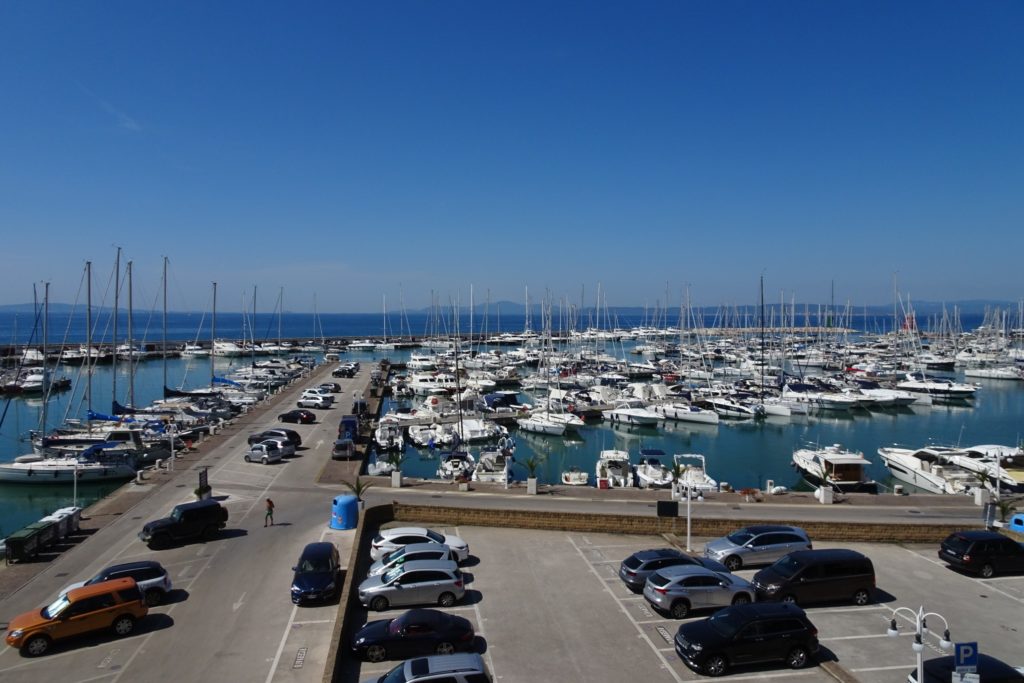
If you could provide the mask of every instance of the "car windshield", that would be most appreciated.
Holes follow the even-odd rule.
[[[297,569],[300,573],[323,573],[331,571],[331,564],[329,558],[325,557],[323,558],[303,558],[300,562]]]
[[[48,619],[53,619],[60,615],[70,604],[66,595],[62,594],[52,603],[42,610],[42,615]]]
[[[709,618],[708,622],[718,633],[727,638],[734,636],[746,623],[738,615],[730,610],[721,610]]]
[[[426,530],[426,536],[432,541],[438,543],[443,543],[446,537],[432,530]]]
[[[404,571],[403,566],[399,565],[387,571],[384,576],[384,583],[390,583],[399,577]]]
[[[743,546],[755,536],[750,532],[745,530],[741,530],[727,536],[727,539],[734,544],[738,546]]]
[[[388,633],[393,636],[401,633],[403,627],[403,623],[401,618],[395,618],[390,621],[387,628]]]
[[[176,522],[180,521],[182,514],[179,508],[174,508],[171,513],[170,518]]]
[[[786,556],[774,563],[771,567],[772,571],[782,577],[787,579],[793,577],[801,567],[801,564],[791,557]]]
[[[623,564],[630,569],[636,569],[641,565],[641,561],[636,555],[632,555],[624,560]]]
[[[385,562],[390,563],[402,558],[406,552],[406,547],[404,546],[396,550],[386,554],[383,559]]]
[[[379,679],[378,683],[406,683],[407,680],[404,674],[405,661],[397,666],[386,674],[386,675]]]
[[[952,535],[946,539],[945,544],[947,547],[961,554],[967,551],[971,543],[967,539],[957,535]]]
[[[648,578],[648,582],[653,586],[660,587],[658,588],[665,586],[670,580],[659,573],[657,571]]]

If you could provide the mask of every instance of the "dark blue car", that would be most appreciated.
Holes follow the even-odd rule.
[[[297,563],[293,568],[294,574],[291,590],[292,603],[298,604],[330,600],[337,596],[340,590],[340,560],[337,548],[330,542],[309,543],[304,549]]]
[[[359,658],[374,662],[390,659],[399,659],[432,654],[450,654],[459,650],[470,650],[474,647],[475,634],[472,624],[465,618],[432,609],[413,609],[396,618],[369,622],[353,636],[352,650]]]

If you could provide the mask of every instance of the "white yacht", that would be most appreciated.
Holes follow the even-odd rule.
[[[402,451],[404,448],[403,428],[397,419],[386,416],[382,418],[374,432],[374,438],[378,451]]]
[[[750,419],[756,417],[754,409],[739,403],[729,398],[722,396],[708,396],[695,400],[695,405],[713,411],[722,418],[735,419]]]
[[[671,419],[679,421],[692,422],[706,424],[719,424],[719,414],[713,410],[699,407],[692,404],[677,402],[658,404],[653,406],[652,410],[667,419]]]
[[[816,486],[825,486],[844,493],[878,493],[878,487],[876,482],[867,477],[865,470],[871,464],[862,454],[844,449],[839,443],[822,448],[814,446],[795,450],[792,457],[792,463],[809,483]]]
[[[566,424],[548,419],[546,415],[538,413],[525,418],[520,418],[516,420],[517,424],[520,429],[530,432],[555,436],[562,436],[566,430]]]
[[[680,465],[681,475],[676,481],[676,486],[684,496],[687,488],[691,490],[691,495],[695,492],[700,494],[718,491],[718,482],[706,473],[704,456],[694,454],[676,454],[672,457],[674,462]],[[690,464],[694,461],[700,461],[700,465]]]
[[[507,483],[510,479],[511,464],[514,460],[511,449],[501,448],[497,450],[487,450],[481,451],[472,472],[473,481],[500,483]]]
[[[946,457],[950,449],[938,447],[928,447],[917,449],[910,449],[895,447],[883,447],[878,449],[878,453],[894,478],[931,493],[944,494],[965,494],[978,483],[974,474],[948,462]]]
[[[639,460],[635,471],[638,484],[641,488],[670,488],[675,477],[664,463],[665,452],[659,449],[641,449]]]
[[[137,475],[131,457],[103,457],[98,444],[80,455],[58,456],[48,456],[35,453],[19,456],[12,462],[0,463],[0,482],[44,485],[82,483],[132,479]]]
[[[970,384],[960,383],[947,379],[934,378],[921,373],[907,373],[905,379],[895,385],[899,389],[919,393],[924,393],[941,398],[972,398],[977,391],[977,387]]]
[[[646,408],[641,399],[617,399],[612,410],[602,411],[602,416],[612,422],[618,422],[633,425],[646,425],[651,426],[658,425],[661,419],[659,414]]]

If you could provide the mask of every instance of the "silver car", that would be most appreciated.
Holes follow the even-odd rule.
[[[465,594],[464,579],[455,562],[436,560],[420,560],[401,564],[380,575],[367,577],[359,586],[358,591],[360,602],[371,609],[378,611],[386,610],[391,606],[434,604],[449,608]]]
[[[724,537],[706,542],[704,556],[720,562],[730,571],[736,571],[743,567],[758,564],[768,565],[795,550],[812,549],[812,544],[806,532],[800,527],[777,525],[755,525],[742,528]]]
[[[644,598],[656,609],[678,619],[686,618],[693,610],[723,607],[750,603],[754,600],[755,592],[750,582],[733,574],[717,572],[698,565],[678,565],[656,571],[648,578],[643,591]]]
[[[430,542],[431,543],[412,543],[385,554],[382,558],[374,562],[369,569],[368,576],[376,576],[407,562],[423,560],[446,560],[457,562],[458,558],[452,549],[447,545]]]

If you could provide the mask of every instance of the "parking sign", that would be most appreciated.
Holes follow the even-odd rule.
[[[976,641],[967,643],[958,643],[955,645],[954,658],[956,672],[961,674],[966,673],[974,673],[977,671],[978,659],[978,649]]]

